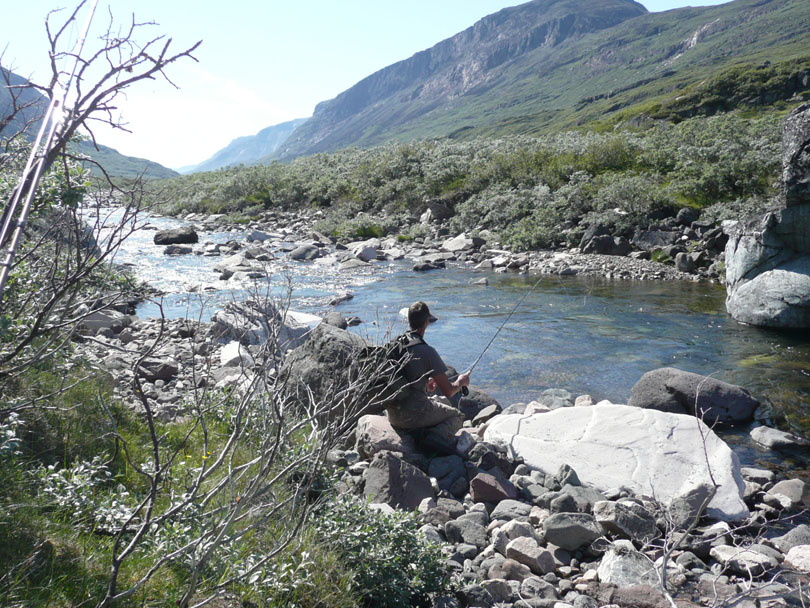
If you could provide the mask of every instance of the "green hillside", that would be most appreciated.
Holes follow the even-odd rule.
[[[439,72],[409,81],[394,77],[398,64],[389,67],[386,82],[394,83],[371,103],[351,113],[351,89],[334,100],[319,105],[312,119],[292,136],[285,157],[351,146],[370,147],[393,139],[400,141],[446,136],[468,139],[473,137],[547,133],[580,126],[605,127],[630,120],[630,125],[647,118],[681,119],[688,116],[778,103],[810,89],[806,75],[810,69],[810,4],[804,0],[737,0],[716,7],[688,8],[634,16],[609,27],[569,36],[554,44],[541,44],[523,53],[517,44],[511,57],[481,75],[476,85],[457,94],[426,96],[423,90],[440,88],[446,76]],[[579,16],[605,6],[579,1],[568,6]],[[506,38],[512,33],[505,22],[502,33]]]

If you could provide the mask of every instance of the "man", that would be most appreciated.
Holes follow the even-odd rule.
[[[408,319],[410,330],[407,335],[410,339],[408,348],[411,358],[402,370],[409,384],[393,404],[388,406],[388,418],[393,427],[401,429],[420,429],[442,425],[442,435],[453,435],[461,426],[464,417],[459,410],[430,397],[437,387],[446,398],[451,398],[464,387],[469,385],[469,373],[462,374],[452,383],[447,376],[447,367],[435,349],[425,342],[424,335],[429,324],[430,314],[428,306],[423,302],[416,302],[408,309]]]

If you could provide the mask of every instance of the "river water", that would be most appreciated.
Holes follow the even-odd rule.
[[[457,369],[468,369],[526,291],[534,287],[477,366],[471,381],[505,405],[533,400],[545,388],[566,388],[576,395],[584,393],[626,404],[631,388],[645,372],[664,366],[672,366],[744,386],[797,430],[810,437],[810,334],[803,332],[778,332],[738,324],[724,310],[725,289],[717,284],[699,283],[609,280],[581,277],[546,277],[473,271],[461,265],[427,273],[412,272],[410,261],[375,263],[371,269],[343,272],[311,262],[289,262],[282,255],[270,265],[271,279],[255,284],[282,297],[292,285],[292,309],[318,314],[329,311],[328,300],[347,289],[355,296],[335,309],[364,321],[353,330],[377,342],[406,329],[398,311],[416,300],[425,300],[439,320],[429,328],[425,338]],[[167,317],[207,318],[229,300],[248,297],[249,289],[220,281],[212,267],[220,258],[191,255],[163,256],[162,247],[152,244],[153,230],[140,230],[127,240],[114,261],[131,265],[138,276],[164,292],[162,307]],[[744,463],[773,465],[780,459],[751,445],[743,428],[723,435],[732,442]],[[201,241],[221,242],[244,239],[242,233],[201,233]],[[152,217],[151,227],[161,229],[183,225],[175,219]],[[159,307],[149,301],[138,309],[139,316],[157,316]],[[802,457],[788,462],[793,467],[807,467]],[[471,285],[472,280],[487,277],[488,286]]]

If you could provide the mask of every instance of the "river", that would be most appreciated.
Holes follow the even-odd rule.
[[[462,265],[425,273],[413,272],[409,261],[375,263],[371,269],[343,272],[311,262],[289,262],[282,257],[271,264],[270,287],[280,297],[292,285],[292,309],[318,314],[327,312],[330,298],[349,289],[355,296],[335,309],[364,321],[352,330],[378,342],[406,329],[398,310],[421,298],[440,320],[429,328],[426,339],[439,350],[446,362],[462,370],[470,366],[526,291],[534,288],[481,360],[471,381],[506,405],[519,401],[529,402],[546,388],[559,388],[625,404],[631,388],[645,372],[664,366],[672,366],[744,386],[804,435],[810,437],[810,333],[780,332],[742,325],[730,318],[724,310],[725,288],[708,283],[607,280],[581,277],[546,277],[473,271]],[[161,302],[166,316],[207,319],[228,301],[247,297],[248,291],[219,280],[212,267],[220,258],[191,255],[167,256],[152,241],[154,230],[140,230],[127,240],[114,261],[130,265],[139,277],[166,293]],[[745,429],[724,433],[746,463],[775,462],[772,454],[749,444]],[[241,232],[201,233],[202,241],[221,242],[244,239]],[[152,217],[148,219],[153,228],[163,229],[183,224],[171,218]],[[140,316],[155,316],[160,309],[148,301],[137,310]],[[472,280],[487,277],[488,286],[471,285]]]

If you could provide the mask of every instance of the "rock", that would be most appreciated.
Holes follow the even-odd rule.
[[[498,579],[511,580],[521,582],[533,575],[529,567],[512,559],[506,559],[501,562],[493,565],[488,570],[487,575],[489,579]]]
[[[637,230],[631,241],[633,245],[642,250],[647,251],[652,251],[673,245],[677,242],[679,233],[672,231],[661,231],[653,230],[647,231]]]
[[[790,206],[801,205],[810,202],[810,104],[805,103],[793,109],[783,123],[782,147],[782,180],[786,204]]]
[[[541,548],[538,544],[536,540],[530,537],[519,537],[509,542],[506,548],[506,557],[516,561],[527,566],[534,574],[543,575],[554,571],[555,567],[555,562],[552,554],[548,551]]]
[[[660,591],[649,585],[635,585],[627,587],[618,587],[608,584],[599,584],[594,592],[589,593],[597,598],[600,606],[617,606],[631,608],[669,608],[670,605]]]
[[[456,213],[449,207],[442,203],[432,201],[427,203],[428,210],[430,213],[430,219],[440,220],[451,219]]]
[[[588,407],[593,406],[595,402],[592,396],[586,394],[584,395],[579,395],[576,399],[574,405],[577,407]]]
[[[465,543],[473,545],[481,549],[487,546],[487,531],[486,527],[478,523],[469,520],[457,519],[446,523],[444,530],[448,541],[452,543]]]
[[[175,377],[179,371],[179,366],[178,362],[170,358],[163,359],[153,358],[146,358],[138,368],[138,375],[150,382],[154,382],[158,380],[168,381]]]
[[[370,465],[363,474],[364,486],[364,496],[371,501],[384,503],[396,508],[408,510],[415,510],[424,498],[433,498],[434,494],[429,478],[417,468],[409,464],[391,452],[380,452],[375,455]]]
[[[478,608],[491,608],[495,605],[495,601],[489,593],[478,583],[465,586],[456,592],[457,599],[460,601],[462,606],[468,606]]]
[[[349,325],[345,317],[340,313],[336,311],[330,311],[325,315],[322,322],[344,330],[348,329]]]
[[[461,397],[457,407],[463,413],[466,420],[471,420],[480,412],[486,408],[494,405],[500,408],[500,404],[492,397],[485,392],[470,385],[468,395]]]
[[[220,353],[220,365],[223,367],[241,367],[252,368],[255,362],[249,351],[238,341],[232,341],[223,347]]]
[[[443,261],[433,262],[427,261],[429,262],[422,262],[418,263],[413,266],[413,271],[420,272],[430,271],[431,270],[442,269],[446,267],[445,263]]]
[[[560,600],[559,595],[552,584],[536,576],[534,576],[524,580],[521,584],[520,589],[520,595],[524,598],[539,598],[551,600]]]
[[[602,558],[597,571],[600,582],[613,584],[620,588],[641,585],[658,586],[660,582],[653,563],[643,554],[630,547],[622,546],[614,546],[606,552]]]
[[[804,104],[794,110],[784,121],[782,148],[784,199],[786,207],[749,220],[737,222],[724,222],[723,229],[729,238],[725,248],[727,297],[726,308],[737,321],[762,326],[793,328],[810,328],[810,232],[807,228],[810,223],[810,164],[807,159],[810,145],[810,105]]]
[[[622,405],[598,404],[588,408],[566,408],[531,417],[501,415],[490,421],[484,436],[486,442],[503,444],[515,458],[520,458],[531,467],[550,474],[564,464],[572,465],[582,481],[600,490],[625,486],[632,491],[642,494],[654,493],[658,500],[666,504],[709,482],[703,439],[696,420],[690,417]],[[738,459],[727,445],[710,429],[702,425],[706,452],[719,488],[706,513],[717,519],[733,521],[744,519],[750,514],[742,498],[744,487]]]
[[[762,485],[772,482],[775,476],[773,472],[768,470],[748,467],[744,467],[740,470],[744,479]]]
[[[290,259],[297,260],[313,260],[321,257],[321,248],[311,244],[306,244],[298,247],[289,253]]]
[[[514,499],[517,495],[516,488],[507,480],[485,472],[479,472],[470,482],[470,492],[474,502],[490,502],[497,503],[503,500],[510,499]]]
[[[466,468],[463,460],[457,455],[446,456],[434,458],[430,461],[428,471],[429,476],[437,480],[439,488],[449,492],[455,496],[463,496],[466,494],[468,487],[466,475]]]
[[[800,545],[810,545],[810,526],[804,524],[800,524],[783,535],[772,539],[773,544],[781,551],[785,553],[789,552],[793,547]]]
[[[791,479],[778,482],[767,492],[773,495],[784,495],[789,499],[794,507],[802,506],[806,507],[810,506],[810,489],[806,483],[799,479]]]
[[[751,438],[757,443],[771,449],[779,450],[796,448],[807,445],[806,441],[792,434],[765,426],[760,426],[753,429],[750,433]]]
[[[193,248],[189,246],[177,245],[170,245],[164,248],[163,255],[183,255],[192,254]]]
[[[484,408],[473,418],[473,426],[479,426],[492,418],[500,413],[502,409],[499,404],[495,403]]]
[[[712,548],[710,552],[711,557],[735,573],[744,576],[752,576],[757,577],[778,566],[779,562],[771,556],[750,550],[728,545],[720,545]]]
[[[484,240],[476,237],[468,237],[464,234],[461,234],[453,238],[446,240],[442,245],[442,249],[455,253],[480,248],[485,242]]]
[[[240,302],[230,302],[221,310],[214,313],[211,319],[211,334],[217,338],[231,341],[235,340],[247,345],[265,344],[268,339],[275,336],[277,348],[282,352],[299,346],[305,341],[311,327],[295,321],[289,310],[286,315],[278,310],[272,302],[259,302],[255,300],[247,300]]]
[[[245,235],[248,242],[260,241],[258,242],[264,242],[268,240],[272,240],[273,236],[265,232],[257,230],[253,230]]]
[[[166,230],[161,230],[156,232],[153,238],[154,244],[159,245],[188,244],[196,244],[198,241],[198,235],[192,227],[188,226],[179,228]]]
[[[592,515],[580,513],[558,513],[550,516],[543,524],[544,535],[547,540],[560,548],[570,551],[574,551],[588,545],[601,536],[601,531]]]
[[[88,313],[84,316],[79,323],[79,329],[90,335],[98,335],[100,331],[111,330],[116,327],[122,328],[129,323],[129,318],[122,313],[112,310],[99,310]]]
[[[676,220],[680,225],[685,226],[691,226],[693,222],[697,221],[699,217],[699,213],[696,209],[689,207],[684,207],[679,210],[676,216]]]
[[[697,405],[697,412],[707,424],[744,422],[750,420],[760,403],[743,388],[711,378],[669,367],[664,367],[645,373],[633,387],[628,405],[642,408],[674,413],[695,415]]]
[[[520,501],[511,499],[506,499],[499,502],[490,515],[491,520],[515,521],[519,521],[523,522],[528,521],[532,506]]]
[[[600,236],[595,236],[589,241],[585,245],[582,249],[582,253],[587,254],[598,254],[616,256],[625,256],[629,254],[631,250],[631,244],[625,237],[614,237],[607,235]]]
[[[608,501],[601,501],[594,504],[593,511],[595,519],[605,533],[645,544],[661,536],[660,532],[656,525],[655,518],[642,507],[634,503],[623,503]]]
[[[347,246],[350,252],[358,259],[364,262],[369,262],[377,258],[380,245],[379,239],[369,239],[371,240],[349,243]]]
[[[355,432],[356,441],[355,450],[359,453],[361,458],[368,460],[373,458],[379,452],[387,451],[401,453],[406,460],[413,460],[419,453],[412,437],[405,433],[401,433],[392,427],[387,417],[376,415],[366,415],[359,418]]]
[[[340,263],[339,268],[340,271],[354,270],[360,268],[365,268],[370,266],[370,264],[359,259],[350,259]]]
[[[675,257],[675,267],[679,272],[690,273],[694,272],[696,267],[694,259],[687,253],[677,253]]]
[[[810,573],[810,544],[803,545],[797,545],[793,547],[788,551],[784,562],[786,566],[793,568],[805,573]]]

